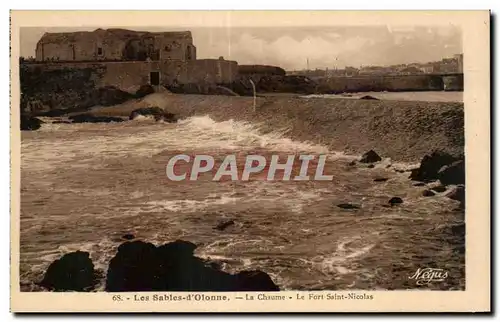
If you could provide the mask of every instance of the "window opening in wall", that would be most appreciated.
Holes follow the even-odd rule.
[[[160,83],[160,76],[159,72],[150,72],[150,85],[159,85]]]
[[[100,57],[103,53],[102,47],[98,47],[97,49],[97,53]]]

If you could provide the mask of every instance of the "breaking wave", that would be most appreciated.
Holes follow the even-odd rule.
[[[31,140],[22,142],[23,156],[23,164],[37,167],[41,169],[64,165],[74,167],[89,165],[84,161],[91,159],[97,154],[107,158],[114,157],[120,158],[128,155],[141,156],[152,156],[165,150],[216,151],[227,150],[248,151],[258,149],[265,149],[271,151],[277,151],[330,154],[333,156],[350,158],[342,153],[328,151],[327,147],[309,142],[301,142],[292,140],[286,137],[286,129],[263,134],[258,126],[250,123],[232,120],[217,122],[208,116],[195,116],[180,121],[176,124],[159,123],[147,122],[147,118],[139,122],[63,124],[59,123],[43,123],[41,130],[42,135],[34,136]],[[58,135],[65,143],[52,140],[46,140],[46,136]],[[91,136],[81,140],[82,135],[87,136],[87,132],[92,132]],[[110,130],[114,135],[109,135]]]

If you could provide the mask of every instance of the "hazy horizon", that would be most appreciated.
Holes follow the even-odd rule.
[[[440,60],[462,52],[462,39],[461,30],[455,26],[392,26],[385,25],[381,26],[308,27],[259,27],[249,28],[245,27],[225,28],[220,27],[190,28],[155,27],[70,27],[66,28],[60,27],[29,27],[21,28],[20,45],[20,55],[26,57],[35,56],[36,44],[45,32],[61,32],[90,31],[100,28],[120,28],[144,31],[167,31],[188,30],[192,32],[194,44],[197,48],[197,59],[224,57],[228,60],[234,60],[241,64],[262,64],[279,66],[287,70],[296,70],[305,69],[309,60],[309,69],[322,68],[343,68],[347,66],[357,67],[371,65],[385,66],[394,64],[423,63]]]

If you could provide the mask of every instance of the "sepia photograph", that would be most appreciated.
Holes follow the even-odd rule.
[[[26,24],[18,27],[12,77],[18,89],[17,102],[11,104],[12,133],[17,132],[19,157],[17,194],[18,213],[11,211],[18,235],[16,282],[11,286],[23,294],[109,294],[109,302],[184,302],[202,302],[213,306],[225,301],[234,306],[245,301],[263,301],[272,305],[292,305],[293,301],[371,301],[379,291],[425,291],[459,293],[469,290],[469,220],[489,220],[489,210],[470,212],[474,201],[465,197],[470,188],[489,196],[489,177],[483,184],[469,183],[482,177],[471,173],[469,146],[475,138],[466,139],[466,99],[479,66],[472,66],[463,25],[443,14],[426,23],[419,19],[391,23],[391,18],[365,23],[330,23],[256,25],[184,23],[160,23],[162,14],[130,24],[115,11],[115,19],[83,25]],[[488,170],[489,145],[476,147],[486,158],[474,161],[475,170]],[[489,12],[469,16],[478,25],[489,22]],[[475,238],[488,238],[489,227],[476,225]],[[489,122],[489,105],[475,108]],[[480,269],[489,277],[489,263]],[[489,40],[489,26],[482,34]]]

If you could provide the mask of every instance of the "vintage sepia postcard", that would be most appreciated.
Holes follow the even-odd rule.
[[[490,11],[11,11],[11,311],[17,312],[490,312]]]

